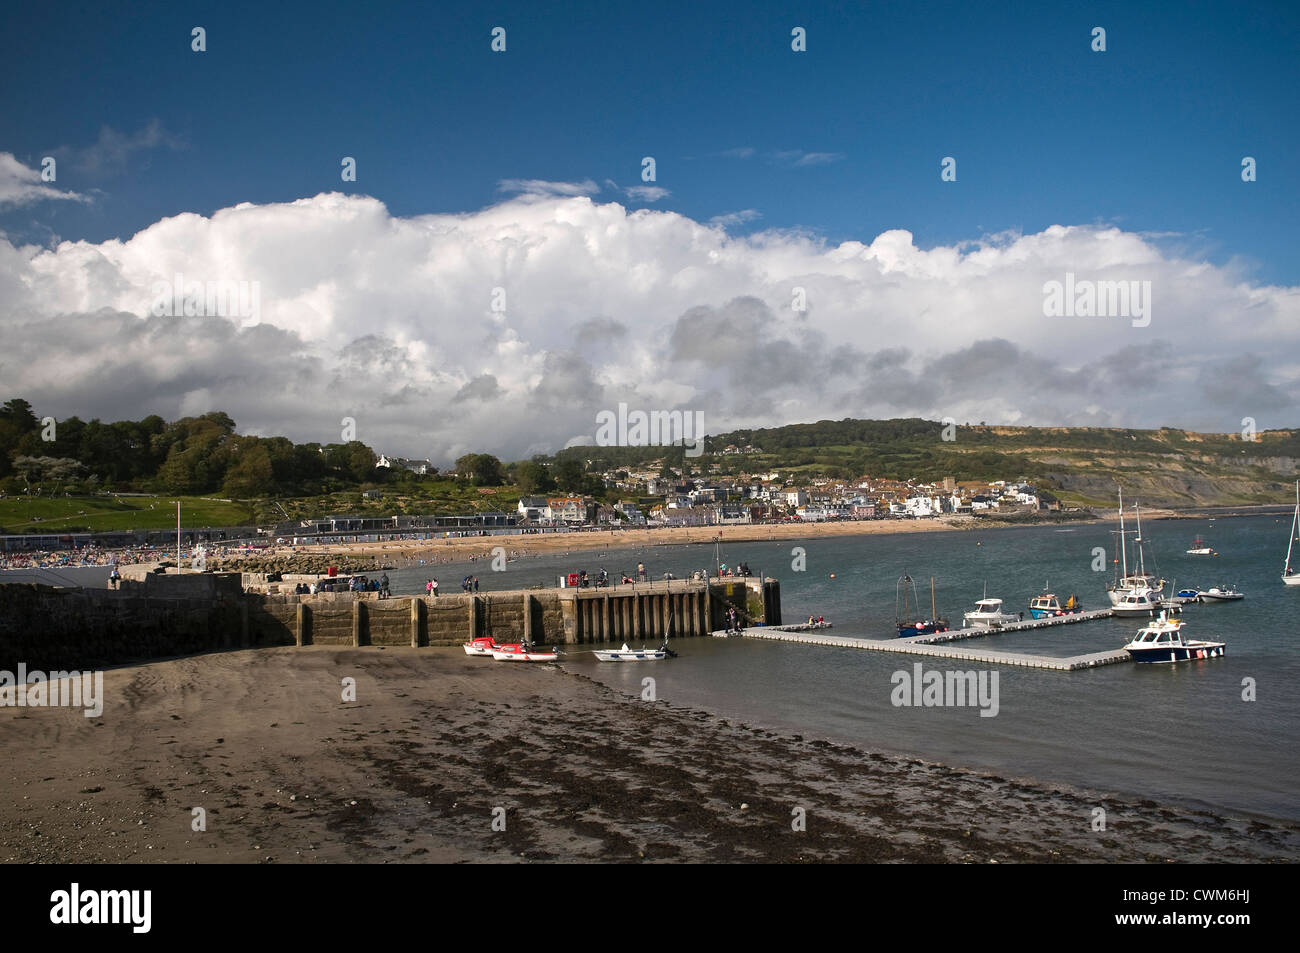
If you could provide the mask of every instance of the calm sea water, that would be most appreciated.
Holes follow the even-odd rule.
[[[1226,641],[1227,657],[1172,665],[1121,665],[1070,673],[999,666],[999,714],[981,718],[977,708],[894,707],[892,674],[910,670],[919,657],[755,640],[683,639],[676,646],[681,658],[654,665],[601,665],[579,646],[564,664],[635,695],[645,674],[654,674],[659,698],[765,727],[1005,774],[1097,788],[1197,806],[1300,820],[1300,769],[1294,754],[1300,729],[1300,587],[1284,588],[1279,579],[1291,519],[1269,517],[1146,523],[1148,565],[1181,587],[1235,584],[1247,594],[1242,602],[1188,606],[1183,615],[1191,637]],[[955,623],[986,590],[1017,612],[1048,583],[1060,597],[1077,592],[1087,609],[1105,607],[1110,570],[1093,572],[1095,546],[1112,556],[1111,524],[727,544],[720,560],[780,578],[785,622],[823,614],[840,637],[889,638],[895,614],[895,582],[904,571],[919,581],[926,612],[933,575],[939,612]],[[644,561],[653,578],[668,570],[681,577],[715,562],[715,547],[711,543],[579,552],[511,560],[505,572],[493,572],[487,559],[390,571],[395,593],[419,593],[430,574],[438,576],[442,593],[458,592],[462,576],[477,573],[482,591],[554,583],[560,572],[606,568],[613,576]],[[1120,648],[1141,623],[1114,619],[993,637],[971,645],[1038,654],[1067,655]],[[980,670],[986,666],[955,660],[926,659],[925,669]],[[1184,555],[1195,535],[1203,535],[1219,557]],[[84,585],[102,584],[103,570],[64,571]],[[805,550],[806,571],[793,572],[794,547]],[[1243,701],[1243,679],[1254,679],[1257,701]]]
[[[1144,525],[1149,565],[1182,587],[1235,584],[1247,594],[1242,602],[1188,606],[1183,616],[1192,637],[1226,641],[1227,657],[1175,665],[1120,665],[1072,673],[999,666],[999,714],[981,718],[977,708],[894,707],[892,673],[910,669],[919,658],[849,649],[743,640],[685,639],[676,644],[681,658],[652,666],[600,664],[579,647],[565,664],[630,693],[639,693],[643,676],[653,673],[659,698],[761,726],[1000,773],[1086,786],[1201,807],[1300,819],[1300,770],[1294,755],[1300,721],[1299,589],[1283,587],[1279,575],[1291,521],[1271,517],[1157,522]],[[726,545],[722,562],[741,562],[782,580],[783,616],[788,623],[818,613],[834,623],[836,636],[887,638],[894,620],[895,582],[904,570],[922,583],[928,609],[928,577],[935,576],[938,609],[955,623],[985,590],[1019,612],[1047,581],[1062,598],[1076,592],[1088,608],[1105,607],[1110,571],[1093,572],[1094,546],[1111,554],[1113,526],[1097,524]],[[487,564],[441,567],[442,587],[476,570],[485,589],[548,581],[565,568],[633,568],[642,559],[653,576],[669,569],[679,576],[714,560],[710,545],[661,547],[518,561],[504,573],[483,572]],[[1141,623],[1111,619],[983,639],[972,645],[1038,654],[1067,655],[1120,648]],[[1183,554],[1198,533],[1221,553],[1217,558]],[[925,659],[925,669],[982,669],[974,663]],[[792,572],[793,547],[806,550],[806,572]],[[1243,701],[1243,679],[1255,679],[1257,701]]]

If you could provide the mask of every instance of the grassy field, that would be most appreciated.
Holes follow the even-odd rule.
[[[432,513],[457,514],[488,510],[514,511],[520,495],[514,487],[483,489],[459,486],[451,481],[430,481],[412,493],[410,488],[387,488],[380,500],[364,500],[359,490],[293,499],[254,501],[251,516],[249,502],[197,497],[181,497],[183,528],[270,524],[333,515],[390,516],[394,514],[421,515]],[[160,529],[175,528],[177,496],[109,496],[50,498],[13,496],[0,498],[0,533],[11,534]]]
[[[176,496],[111,496],[47,498],[7,497],[0,499],[0,527],[8,534],[155,529],[175,528],[176,523]],[[186,528],[240,525],[249,522],[248,504],[193,497],[180,497],[182,524]]]

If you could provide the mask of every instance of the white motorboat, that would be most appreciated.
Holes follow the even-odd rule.
[[[1112,615],[1119,617],[1128,617],[1151,616],[1160,608],[1164,600],[1159,594],[1149,589],[1134,589],[1120,593],[1118,600],[1112,592]]]
[[[1192,541],[1192,547],[1185,551],[1189,555],[1210,556],[1218,556],[1217,552],[1210,547],[1205,545],[1204,540],[1198,537]]]
[[[963,625],[969,627],[977,627],[996,628],[1006,624],[1019,621],[1017,614],[1002,612],[1003,600],[996,598],[985,598],[976,602],[976,608],[963,614]]]
[[[623,643],[621,649],[611,650],[597,650],[593,653],[599,661],[612,662],[655,661],[671,657],[676,657],[676,653],[668,649],[666,643],[658,649],[650,650],[644,647],[638,650],[629,648],[628,643]]]
[[[1224,656],[1226,643],[1185,639],[1183,633],[1184,621],[1171,619],[1163,612],[1157,621],[1140,629],[1134,639],[1124,646],[1135,662],[1162,663]]]
[[[1244,598],[1244,594],[1232,587],[1213,587],[1206,590],[1201,590],[1198,594],[1200,601],[1205,602],[1209,601],[1214,602],[1236,601]]]
[[[1288,586],[1300,586],[1300,568],[1293,564],[1292,557],[1294,545],[1300,535],[1300,481],[1296,482],[1296,496],[1297,500],[1282,577],[1284,584]]]

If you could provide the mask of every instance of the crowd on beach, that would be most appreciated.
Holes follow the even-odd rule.
[[[92,548],[46,552],[20,552],[0,554],[0,569],[50,569],[124,565],[156,561],[171,557],[174,552],[141,546],[134,547],[107,549]]]

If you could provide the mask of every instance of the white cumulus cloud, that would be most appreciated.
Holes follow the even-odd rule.
[[[374,198],[336,194],[166,218],[125,240],[18,247],[0,237],[0,373],[6,395],[30,399],[40,415],[122,418],[225,410],[250,432],[326,442],[339,440],[341,417],[355,417],[358,438],[385,452],[445,461],[474,449],[515,459],[596,431],[596,414],[626,401],[631,408],[702,410],[708,432],[828,418],[912,416],[1062,425],[1183,426],[1234,431],[1248,415],[1262,427],[1295,425],[1300,392],[1300,288],[1261,285],[1234,270],[1163,250],[1153,239],[1111,227],[1062,226],[923,249],[902,229],[835,245],[803,231],[764,230],[742,237],[671,211],[636,209],[538,188],[473,213],[396,217]],[[1151,324],[1141,328],[1125,317],[1047,317],[1043,286],[1070,273],[1080,280],[1151,282]],[[206,309],[206,288],[255,288],[259,319]],[[205,300],[193,313],[156,314],[159,292],[178,283]]]

